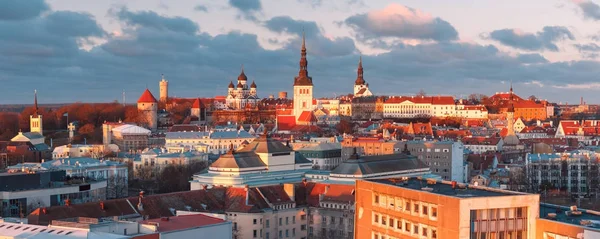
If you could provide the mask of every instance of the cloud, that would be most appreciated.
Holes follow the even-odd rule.
[[[43,12],[49,10],[48,4],[43,0],[2,0],[0,3],[0,20],[24,20],[34,18],[38,16]]]
[[[252,21],[258,21],[256,14],[262,11],[262,6],[260,0],[229,0],[229,4],[233,7],[240,11],[241,15],[246,19]]]
[[[547,50],[555,52],[559,50],[556,42],[568,39],[573,41],[575,38],[571,32],[566,27],[558,26],[545,26],[543,30],[534,34],[532,33],[527,33],[517,29],[506,29],[496,30],[490,33],[488,38],[514,48],[532,51],[543,50]]]
[[[238,77],[240,64],[244,64],[247,76],[258,84],[258,93],[261,98],[280,91],[291,91],[294,76],[298,73],[299,44],[302,27],[306,30],[310,74],[313,78],[316,97],[346,94],[352,91],[359,54],[351,39],[328,38],[316,22],[296,20],[288,17],[275,17],[263,23],[269,30],[291,38],[278,37],[283,47],[279,49],[265,49],[259,44],[258,35],[233,31],[217,34],[205,33],[188,18],[166,17],[153,12],[124,12],[114,21],[125,26],[119,34],[109,34],[88,13],[51,11],[26,21],[0,20],[0,56],[0,84],[0,92],[6,104],[31,102],[31,91],[35,88],[39,89],[41,103],[55,103],[81,101],[90,102],[106,102],[121,98],[121,91],[125,90],[128,103],[134,102],[147,85],[156,94],[161,72],[170,82],[170,94],[179,97],[212,97],[226,94],[229,81]],[[496,91],[507,91],[508,85],[501,82],[515,81],[515,90],[523,96],[532,95],[553,100],[564,100],[575,95],[598,100],[597,91],[583,87],[593,85],[600,72],[600,63],[588,60],[561,62],[549,62],[539,54],[511,55],[491,45],[453,41],[431,42],[412,45],[402,44],[393,45],[388,52],[376,55],[363,55],[365,78],[375,94],[399,94],[403,92],[418,92],[425,84],[428,94],[450,94],[459,96],[476,92],[490,94]],[[101,34],[103,41],[90,49],[80,49],[81,39],[97,36]],[[71,18],[86,22],[84,27],[75,26]],[[54,31],[54,25],[62,25],[65,29]]]
[[[208,12],[208,8],[206,6],[202,5],[198,5],[194,7],[194,9],[195,11]]]
[[[581,53],[584,58],[589,58],[591,59],[596,58],[599,56],[600,50],[600,46],[595,43],[590,43],[586,44],[574,44],[573,46]]]
[[[277,16],[279,17],[274,17],[264,22],[264,26],[268,29],[275,32],[291,34],[296,37],[286,45],[286,48],[298,50],[301,44],[302,30],[304,30],[306,38],[307,45],[310,45],[310,53],[313,54],[323,56],[339,56],[351,54],[355,51],[355,45],[353,40],[348,37],[343,37],[329,38],[325,37],[322,31],[314,21],[309,21],[295,20],[288,16]]]
[[[127,9],[123,7],[117,10],[113,9],[111,10],[111,14],[117,17],[121,21],[131,26],[139,26],[150,27],[155,28],[159,30],[168,30],[178,32],[182,32],[190,34],[196,33],[199,29],[198,25],[194,22],[189,19],[181,17],[168,17],[159,15],[155,12],[151,11],[144,11],[132,12]]]
[[[431,40],[440,41],[448,41],[458,39],[458,33],[452,25],[438,17],[434,17],[427,13],[398,4],[393,3],[381,10],[376,10],[363,14],[359,14],[351,16],[344,20],[344,23],[352,28],[359,39],[368,40],[383,37],[391,37],[409,39]]]
[[[45,22],[48,31],[52,34],[57,34],[69,37],[102,37],[105,33],[101,26],[97,23],[92,15],[87,13],[74,12],[70,11],[58,11],[50,14],[46,17]],[[65,25],[73,25],[69,27],[65,27]],[[71,24],[75,22],[78,24]]]
[[[537,53],[533,53],[531,54],[518,54],[517,59],[519,62],[527,64],[544,63],[548,63],[548,60],[544,57],[541,55]]]
[[[597,4],[591,1],[581,0],[573,0],[574,3],[579,6],[579,7],[583,13],[584,18],[589,19],[596,20],[600,20],[600,6]]]

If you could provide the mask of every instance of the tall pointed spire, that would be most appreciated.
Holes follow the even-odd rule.
[[[359,61],[357,72],[357,78],[355,82],[355,85],[364,85],[365,83],[365,81],[363,75],[362,57],[363,56],[360,56]]]
[[[307,55],[306,46],[305,34],[304,29],[302,35],[301,57],[299,64],[300,67],[299,72],[297,77],[295,77],[294,85],[312,85],[312,79],[308,74],[307,65],[308,67],[308,62],[306,56]]]
[[[38,110],[37,95],[37,90],[34,90],[34,112],[33,116],[36,117],[38,116]]]

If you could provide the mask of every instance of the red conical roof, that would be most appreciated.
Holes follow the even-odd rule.
[[[203,104],[198,97],[194,102],[192,106],[193,109],[197,109],[204,108]]]
[[[140,97],[137,102],[140,103],[157,103],[157,101],[156,99],[148,89],[146,89]]]

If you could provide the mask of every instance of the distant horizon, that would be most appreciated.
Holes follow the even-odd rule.
[[[264,97],[282,91],[291,92],[300,57],[300,37],[305,33],[308,52],[308,73],[314,79],[316,97],[331,97],[352,92],[359,56],[363,58],[364,78],[375,95],[399,95],[414,94],[421,89],[431,95],[452,95],[456,97],[477,93],[488,95],[501,91],[507,91],[512,81],[518,95],[525,97],[532,95],[557,103],[578,102],[581,96],[589,102],[600,102],[598,77],[600,73],[600,31],[596,28],[600,18],[595,9],[600,9],[598,1],[557,0],[553,1],[533,0],[525,2],[513,0],[499,2],[458,0],[450,2],[427,0],[420,1],[350,0],[317,1],[297,0],[235,0],[198,3],[180,0],[165,2],[161,0],[129,1],[27,0],[0,1],[0,40],[0,53],[8,60],[0,60],[0,104],[23,104],[28,102],[34,89],[40,90],[40,100],[47,103],[68,102],[109,102],[120,98],[123,90],[136,99],[147,85],[156,94],[162,73],[169,82],[171,95],[187,97],[212,97],[226,94],[229,81],[235,81],[243,64],[249,81],[256,81],[259,96]]]

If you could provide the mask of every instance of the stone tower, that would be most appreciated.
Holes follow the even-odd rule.
[[[162,78],[159,84],[160,89],[160,102],[165,103],[167,102],[168,96],[168,82],[169,81],[165,80],[164,75],[162,75]]]
[[[37,100],[37,90],[35,90],[34,93],[34,112],[30,117],[30,132],[35,132],[40,134],[43,135],[43,125],[42,116],[38,114],[38,109],[39,111]]]
[[[158,102],[152,94],[147,88],[138,100],[137,102],[137,106],[140,116],[146,127],[154,131],[157,129],[158,119]]]
[[[299,75],[295,77],[294,81],[293,106],[294,108],[293,113],[297,121],[301,114],[305,111],[310,111],[314,108],[312,107],[313,95],[313,85],[312,78],[308,74],[307,68],[308,64],[306,56],[305,36],[303,32],[302,40],[301,55],[300,63],[299,61],[300,69],[298,74]]]

